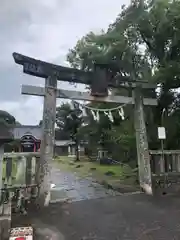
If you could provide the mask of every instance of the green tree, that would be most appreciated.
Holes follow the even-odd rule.
[[[67,59],[72,67],[87,70],[91,70],[94,63],[100,63],[107,64],[109,78],[114,77],[120,81],[129,80],[140,80],[152,82],[156,82],[159,87],[157,94],[153,91],[144,92],[144,96],[157,96],[158,100],[158,105],[156,108],[152,107],[146,107],[145,110],[150,148],[158,148],[159,144],[157,137],[157,128],[162,122],[162,114],[165,108],[165,111],[163,123],[167,129],[167,135],[166,148],[179,148],[180,129],[179,128],[179,116],[180,96],[177,90],[180,85],[179,49],[180,47],[180,1],[176,0],[172,1],[164,0],[149,1],[137,0],[132,2],[127,6],[122,6],[122,11],[117,17],[114,23],[110,25],[107,31],[103,31],[99,34],[95,34],[91,32],[78,41],[75,47],[68,52]],[[126,121],[118,124],[111,124],[110,128],[106,130],[106,135],[109,140],[110,145],[118,145],[123,148],[123,152],[134,153],[135,145],[135,139],[133,127],[133,112],[131,106],[125,106]],[[102,122],[95,123],[91,121],[90,125],[86,127],[87,131],[92,131],[94,139],[100,135],[98,131],[97,136],[94,132],[94,129],[103,131]],[[113,93],[131,96],[131,92],[121,89]],[[112,107],[112,104],[106,104],[106,108]],[[92,104],[92,106],[97,106],[97,104]],[[100,103],[99,107],[104,106]]]
[[[3,144],[7,143],[13,140],[14,137],[12,133],[11,128],[13,128],[16,122],[15,118],[12,115],[5,111],[1,110],[0,111],[0,143]]]
[[[79,129],[81,126],[83,122],[82,112],[79,108],[79,107],[74,104],[74,109],[72,109],[71,105],[68,103],[63,103],[61,106],[57,107],[56,112],[56,123],[58,130],[65,132],[75,143],[76,151],[76,161],[79,161],[79,151],[78,147],[80,142]]]
[[[131,38],[129,37],[130,33],[128,32],[124,35],[125,29],[122,25],[121,28],[116,28],[115,25],[109,27],[108,31],[97,35],[92,32],[78,41],[74,49],[70,50],[67,58],[71,65],[74,67],[91,70],[93,66],[94,62],[107,64],[109,77],[116,77],[121,81],[138,78],[136,79],[141,80],[146,76],[150,76],[149,80],[152,76],[150,65],[143,53],[138,52],[138,37],[134,31],[131,32],[132,34]],[[102,121],[96,124],[96,129],[92,124],[92,138],[91,142],[100,136],[105,134],[106,146],[115,158],[119,156],[126,156],[130,153],[134,153],[135,146],[135,142],[132,120],[133,120],[132,107],[128,106],[124,108],[127,116],[126,124],[119,120],[118,119],[119,124],[108,123],[105,128],[103,125],[104,119],[101,117]],[[124,89],[122,89],[117,92],[123,95],[130,95],[130,92]],[[117,106],[117,104],[105,104],[107,109]],[[98,103],[99,108],[103,108],[103,104],[99,104]],[[126,10],[123,10],[121,19],[123,19],[123,14]],[[131,124],[131,128],[124,126],[127,125]],[[118,150],[116,149],[122,149],[121,155]],[[97,104],[93,104],[91,105],[96,106]],[[105,119],[109,122],[106,117]]]
[[[179,95],[177,90],[180,86],[180,68],[179,64],[180,58],[179,59],[180,39],[180,19],[179,15],[180,5],[179,1],[158,0],[160,1],[152,1],[151,6],[144,6],[140,5],[136,8],[143,12],[136,21],[134,25],[139,33],[143,43],[146,47],[149,56],[152,63],[152,67],[154,70],[153,80],[159,83],[160,87],[158,97],[159,103],[156,111],[154,120],[157,125],[161,124],[163,111],[165,110],[164,118],[163,122],[167,129],[167,135],[166,148],[179,148],[179,143],[175,139],[179,138],[176,133],[179,132],[179,125],[175,119],[179,115],[175,112],[179,110]]]
[[[0,110],[0,123],[6,125],[12,125],[16,124],[16,120],[15,120],[14,116],[13,116],[7,112],[3,110]]]

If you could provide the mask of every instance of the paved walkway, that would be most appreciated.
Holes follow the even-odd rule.
[[[120,193],[114,192],[115,191],[105,189],[104,187],[97,183],[91,178],[85,178],[87,179],[77,177],[75,174],[68,172],[62,172],[57,168],[54,166],[52,169],[52,183],[56,185],[52,188],[51,198],[51,202],[61,201],[68,200],[72,202],[84,200],[91,199],[101,198],[109,196],[121,195]]]
[[[93,183],[91,179],[85,180],[79,180],[73,175],[66,175],[55,169],[53,171],[53,181],[57,182],[57,187],[61,185],[64,178],[64,184],[67,188],[65,192],[61,195],[62,199],[64,196],[69,197],[73,195],[73,199],[71,203],[60,203],[52,204],[47,208],[38,212],[36,210],[27,216],[15,218],[13,222],[13,226],[30,224],[35,228],[36,234],[35,240],[42,240],[46,239],[57,240],[162,240],[176,240],[180,239],[180,202],[179,198],[165,197],[157,198],[149,197],[143,194],[125,195],[114,194],[113,192],[108,192],[102,187],[98,185],[92,186]]]

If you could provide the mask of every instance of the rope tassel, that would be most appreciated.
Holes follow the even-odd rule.
[[[121,107],[118,111],[119,115],[122,119],[123,121],[125,118],[125,116],[123,108]]]
[[[82,116],[87,117],[88,116],[85,108],[82,108]]]
[[[104,112],[104,114],[108,117],[111,122],[114,122],[114,119],[111,111],[107,112]]]
[[[99,121],[99,114],[98,110],[95,114],[95,111],[91,110],[91,112],[93,116],[93,118],[95,121]]]
[[[70,109],[73,110],[75,109],[74,104],[74,102],[72,100],[70,103]]]
[[[71,110],[80,109],[82,112],[82,118],[84,115],[84,117],[88,116],[87,110],[89,110],[90,111],[92,115],[94,120],[96,121],[100,121],[100,117],[99,112],[103,112],[109,119],[112,122],[114,122],[114,117],[113,119],[112,111],[118,111],[118,113],[122,120],[125,120],[125,114],[123,108],[126,104],[125,104],[121,106],[116,107],[109,109],[97,109],[86,105],[80,104],[82,103],[77,102],[72,99],[71,104],[70,102],[71,108]]]

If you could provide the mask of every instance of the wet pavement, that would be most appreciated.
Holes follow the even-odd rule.
[[[16,226],[31,225],[35,231],[35,240],[42,240],[46,239],[53,240],[180,240],[180,207],[179,198],[165,198],[155,199],[143,194],[137,194],[135,195],[126,195],[93,199],[62,204],[58,203],[52,204],[47,208],[31,213],[27,216],[22,216],[13,220],[13,225]]]
[[[51,203],[57,202],[60,201],[66,201],[68,200],[72,202],[90,199],[104,198],[104,197],[121,195],[121,194],[112,190],[108,190],[99,184],[95,182],[95,180],[89,177],[85,178],[81,178],[70,172],[64,172],[57,168],[56,169],[56,165],[53,165],[52,170],[52,182],[54,186],[51,191]]]
[[[49,204],[49,207],[41,209],[35,209],[26,216],[17,216],[13,218],[12,226],[24,226],[31,225],[35,231],[35,240],[42,240],[46,239],[53,240],[158,240],[180,240],[180,205],[179,196],[173,198],[169,197],[151,197],[144,194],[120,194],[112,191],[108,191],[91,179],[80,179],[72,173],[66,173],[62,172],[53,165],[52,174],[52,181],[55,187],[52,191],[52,200],[56,200],[60,201],[64,199],[71,199],[71,202]]]

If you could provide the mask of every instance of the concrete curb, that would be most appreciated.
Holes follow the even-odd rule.
[[[128,193],[137,192],[141,192],[140,189],[141,188],[137,188],[130,185],[115,186],[112,184],[108,183],[108,181],[104,180],[100,181],[96,180],[96,182],[100,184],[105,187],[105,188],[109,190],[113,190],[115,191],[123,194]]]

